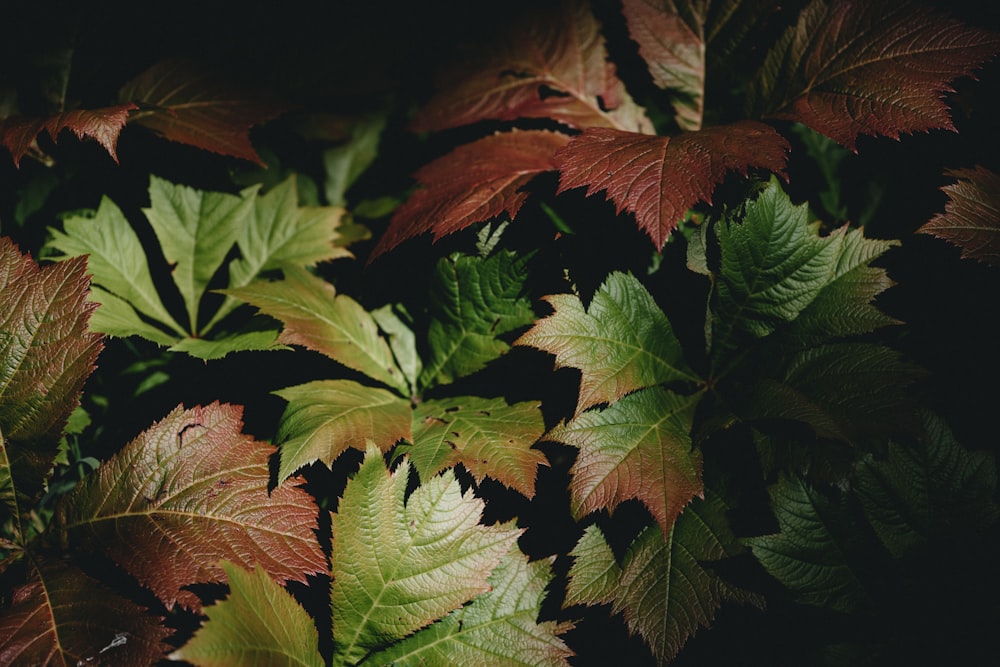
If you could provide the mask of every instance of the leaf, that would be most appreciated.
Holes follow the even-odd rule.
[[[849,513],[846,494],[827,497],[799,478],[786,476],[769,489],[772,507],[778,522],[780,533],[743,539],[767,571],[791,591],[798,602],[848,613],[858,610],[871,602],[851,555],[858,557],[860,536]]]
[[[241,407],[215,403],[186,410],[179,406],[119,451],[61,500],[59,508],[69,540],[79,547],[107,554],[172,609],[175,603],[197,611],[200,604],[197,596],[183,587],[193,583],[222,581],[224,574],[216,562],[225,559],[246,567],[260,563],[274,579],[304,582],[307,575],[326,570],[326,561],[315,534],[318,510],[312,497],[302,489],[284,485],[268,494],[270,446],[241,433]]]
[[[484,259],[456,254],[438,261],[430,288],[429,305],[431,320],[428,331],[429,357],[421,375],[420,384],[425,387],[450,383],[459,378],[476,372],[509,350],[510,346],[499,337],[518,328],[531,324],[535,317],[531,302],[525,293],[526,257],[518,258],[514,252],[503,251]]]
[[[924,414],[926,435],[909,445],[891,441],[887,458],[882,460],[867,455],[858,466],[855,489],[866,515],[882,542],[894,557],[899,558],[932,539],[953,541],[992,528],[1000,517],[1000,510],[995,499],[997,479],[994,457],[990,451],[971,451],[961,446],[941,418]]]
[[[370,387],[348,380],[319,380],[273,392],[289,402],[281,418],[276,440],[280,447],[279,484],[304,466],[319,460],[330,466],[346,448],[366,449],[366,442],[372,442],[382,450],[387,451],[400,440],[411,439],[412,412],[408,401],[382,388]]]
[[[555,153],[553,160],[560,173],[560,182],[557,194],[579,187],[587,187],[587,197],[603,190],[619,212],[633,213],[640,229],[649,236],[657,250],[661,249],[687,210],[702,202],[710,203],[715,186],[732,170],[746,176],[753,167],[782,174],[790,146],[773,128],[755,121],[740,121],[735,123],[681,134],[674,137],[645,135],[604,128],[588,128]]]
[[[171,352],[184,352],[195,358],[205,360],[221,359],[233,352],[252,351],[291,350],[288,346],[276,343],[276,339],[279,334],[278,330],[262,330],[260,331],[249,331],[225,335],[211,339],[195,338],[185,338],[173,344],[167,350]]]
[[[742,551],[725,518],[726,506],[718,495],[708,492],[704,500],[695,501],[680,515],[666,536],[658,527],[650,526],[643,530],[629,548],[619,569],[609,546],[597,526],[589,527],[572,553],[575,562],[570,568],[566,605],[612,603],[612,613],[623,613],[630,632],[641,636],[650,647],[659,664],[667,664],[675,657],[683,645],[702,626],[709,627],[723,600],[762,605],[762,601],[756,596],[731,586],[705,566],[706,562],[718,561],[736,555]]]
[[[313,620],[288,592],[272,580],[259,564],[249,571],[228,562],[221,562],[229,583],[230,593],[227,599],[204,609],[207,620],[184,646],[170,654],[171,660],[182,660],[200,667],[221,667],[252,664],[321,667],[325,664],[318,651],[318,632]]]
[[[496,133],[459,146],[449,153],[421,167],[414,175],[419,187],[393,214],[389,226],[375,245],[369,258],[369,263],[406,240],[431,231],[435,242],[445,236],[462,230],[473,224],[506,214],[513,220],[529,195],[524,188],[540,173],[556,170],[552,155],[569,141],[569,136],[557,132],[538,130],[517,130]]]
[[[506,525],[483,526],[479,524],[484,504],[469,493],[463,494],[451,470],[420,485],[404,504],[404,500],[411,465],[405,459],[392,474],[387,472],[378,449],[370,444],[360,469],[347,485],[332,524],[334,546],[331,590],[335,664],[355,664],[373,650],[380,649],[435,621],[490,588],[487,578],[523,531]]]
[[[556,294],[543,297],[554,309],[554,313],[536,322],[534,326],[515,341],[513,345],[527,345],[555,355],[557,368],[569,366],[581,370],[581,378],[577,414],[599,403],[611,403],[636,389],[679,380],[697,382],[698,378],[684,361],[680,344],[669,322],[644,286],[631,274],[615,272],[607,277],[586,310],[577,295]]]
[[[348,140],[343,144],[323,151],[322,157],[325,174],[324,192],[327,202],[334,206],[343,206],[347,205],[346,194],[350,188],[378,156],[379,143],[387,121],[387,113],[379,112],[356,119],[351,123]]]
[[[693,449],[690,432],[696,407],[701,395],[683,396],[658,388],[650,388],[629,394],[606,408],[588,411],[549,431],[545,438],[576,447],[581,450],[571,469],[571,510],[577,519],[604,508],[612,511],[623,501],[636,498],[650,511],[664,533],[669,533],[677,517],[693,498],[703,494],[701,451]]]
[[[38,135],[44,130],[54,142],[63,130],[68,129],[80,140],[87,136],[98,141],[117,163],[118,159],[116,152],[118,137],[128,118],[130,111],[139,108],[133,103],[125,103],[119,105],[88,110],[84,109],[71,110],[45,118],[14,116],[0,119],[0,143],[10,151],[15,165],[19,167],[21,159],[31,151]]]
[[[337,295],[333,285],[300,267],[288,266],[284,268],[285,279],[277,281],[257,281],[245,287],[220,291],[255,306],[262,312],[283,322],[284,328],[276,341],[281,344],[300,345],[325,355],[349,368],[359,371],[395,389],[405,396],[409,393],[406,380],[396,364],[386,340],[380,336],[374,319],[358,302],[345,295]]]
[[[523,554],[513,551],[502,559],[489,578],[490,589],[477,597],[467,606],[457,610],[399,643],[375,654],[370,659],[371,664],[414,665],[465,665],[514,664],[541,667],[569,666],[567,658],[575,655],[557,635],[568,629],[551,622],[537,623],[546,587],[552,579],[551,559],[529,562]]]
[[[286,104],[262,97],[261,93],[240,88],[220,75],[187,58],[169,58],[158,63],[123,86],[119,93],[119,100],[136,102],[141,110],[130,119],[130,123],[142,125],[166,139],[223,155],[243,159],[265,166],[252,144],[249,134],[251,128],[279,116],[289,108]]]
[[[512,16],[493,39],[470,44],[466,52],[453,59],[457,66],[439,77],[438,92],[418,113],[410,124],[415,131],[436,131],[486,120],[512,121],[521,118],[549,118],[576,128],[595,126],[650,133],[653,129],[642,109],[631,99],[608,57],[600,23],[596,20],[587,2],[566,0],[547,6],[532,6],[526,15]]]
[[[112,664],[124,667],[142,667],[156,663],[168,648],[162,641],[170,631],[144,609],[110,591],[76,568],[62,561],[31,557],[29,580],[5,596],[7,603],[0,612],[0,665],[58,665],[64,667],[95,664]]]
[[[930,234],[959,247],[963,258],[973,258],[991,266],[1000,266],[1000,175],[979,165],[973,168],[953,170],[947,173],[957,181],[942,188],[949,198],[944,213],[939,213],[918,229],[917,233]]]
[[[864,135],[899,138],[900,134],[942,129],[955,131],[944,100],[953,80],[970,75],[1000,50],[1000,34],[967,25],[933,9],[910,2],[896,2],[890,6],[853,0],[834,2],[814,0],[801,12],[797,25],[790,27],[770,52],[756,79],[751,82],[747,100],[752,114],[800,122],[856,152],[857,137]]]
[[[403,373],[410,388],[415,388],[422,369],[422,361],[417,351],[416,337],[411,327],[407,322],[412,320],[404,307],[398,304],[394,305],[388,304],[370,312],[380,328],[388,338],[389,345],[399,367]]]
[[[509,405],[501,398],[489,399],[469,396],[427,401],[417,406],[413,413],[412,447],[402,446],[400,451],[408,454],[421,479],[426,481],[445,468],[461,463],[480,484],[485,477],[490,477],[530,498],[534,496],[537,466],[549,463],[542,452],[531,448],[544,432],[544,420],[538,402],[521,402]]]

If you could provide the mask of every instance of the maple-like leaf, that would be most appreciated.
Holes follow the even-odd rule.
[[[480,525],[484,502],[462,491],[451,470],[424,482],[404,501],[411,466],[405,458],[391,474],[386,469],[379,449],[370,444],[358,473],[349,481],[332,520],[333,544],[331,597],[335,664],[355,664],[372,651],[382,648],[439,619],[490,588],[488,577],[523,531],[508,525]]]
[[[789,29],[770,52],[748,95],[748,105],[754,115],[798,121],[855,151],[858,137],[864,135],[898,137],[902,134],[938,129],[955,130],[944,98],[955,79],[971,75],[1000,49],[1000,34],[963,23],[926,6],[911,2],[895,2],[890,5],[853,0],[830,1],[813,0],[801,13],[797,24]]]
[[[782,174],[790,144],[771,127],[755,121],[740,121],[735,123],[680,134],[674,137],[656,136],[605,128],[588,128],[555,153],[553,159],[560,172],[558,194],[577,187],[587,187],[587,197],[604,190],[619,212],[626,211],[633,214],[640,229],[650,237],[657,250],[662,249],[668,238],[689,209],[702,202],[710,203],[714,188],[733,170],[746,176],[752,167]]]
[[[555,355],[557,367],[571,367],[581,370],[581,378],[577,414],[599,403],[611,403],[637,389],[677,380],[696,382],[700,379],[685,363],[679,341],[666,317],[643,285],[631,274],[615,272],[608,276],[586,309],[578,296],[569,294],[556,294],[543,297],[555,310],[552,314],[536,322],[534,326],[515,341],[514,345],[530,346]]]
[[[526,257],[518,258],[513,252],[503,251],[486,258],[456,254],[438,261],[429,293],[430,322],[427,336],[430,352],[421,376],[421,384],[426,387],[450,382],[479,370],[508,351],[510,346],[500,336],[532,323],[534,315],[530,300],[525,293]]]
[[[0,119],[0,143],[10,151],[15,165],[19,166],[22,158],[30,152],[39,134],[44,130],[54,142],[63,130],[68,129],[79,139],[89,137],[98,141],[117,163],[118,159],[116,149],[119,136],[128,119],[130,111],[139,108],[132,102],[118,105],[94,109],[79,109],[67,111],[45,118],[39,118],[16,116]]]
[[[119,92],[119,100],[138,103],[140,110],[128,121],[148,128],[168,140],[189,145],[219,154],[243,159],[266,166],[254,148],[249,135],[252,128],[276,117],[288,110],[288,105],[273,99],[267,99],[261,93],[241,88],[218,74],[187,58],[169,58],[158,63],[123,86]]]
[[[406,202],[394,211],[388,227],[372,250],[369,262],[412,237],[431,231],[434,241],[475,224],[505,214],[513,219],[529,195],[524,189],[530,181],[543,172],[554,171],[553,154],[570,140],[568,136],[557,132],[537,130],[499,132],[462,145],[445,155],[421,167],[414,176],[419,187]]]
[[[275,448],[242,433],[242,407],[215,403],[205,407],[177,408],[120,450],[59,503],[63,529],[76,546],[108,555],[162,600],[169,610],[176,603],[195,610],[201,605],[197,596],[184,588],[191,583],[222,581],[225,575],[216,562],[225,559],[246,567],[261,564],[274,579],[304,581],[307,575],[326,570],[326,561],[315,534],[318,510],[312,497],[300,488],[285,485],[268,494],[270,475],[268,460]]]
[[[169,656],[172,660],[181,660],[199,667],[234,667],[238,665],[283,665],[305,667],[323,667],[325,663],[318,650],[318,632],[313,620],[290,594],[272,579],[259,564],[251,572],[229,562],[221,562],[221,566],[227,575],[230,591],[226,599],[203,609],[207,619],[188,642]]]
[[[537,621],[547,585],[552,581],[551,559],[529,562],[523,554],[512,550],[493,571],[488,581],[491,589],[476,597],[471,603],[391,647],[370,657],[371,664],[414,665],[456,665],[516,664],[528,667],[568,667],[570,663],[566,659],[574,654],[558,636],[570,628],[550,621],[541,623]]]
[[[533,498],[538,465],[547,465],[547,460],[540,450],[530,448],[544,433],[544,420],[538,402],[522,402],[509,405],[501,398],[489,399],[469,396],[425,401],[414,409],[412,446],[401,446],[400,452],[407,453],[421,480],[428,480],[445,468],[461,463],[479,483],[486,477],[493,478],[529,498]]]
[[[75,667],[79,665],[119,665],[123,667],[143,667],[156,663],[168,649],[163,640],[170,631],[143,608],[109,590],[78,569],[60,560],[32,557],[29,566],[30,574],[28,580],[5,595],[5,604],[0,611],[0,664]]]
[[[284,279],[276,281],[257,281],[245,287],[221,291],[257,307],[262,312],[283,322],[284,328],[278,339],[279,343],[302,346],[323,354],[348,367],[361,372],[395,389],[404,395],[408,395],[407,381],[397,365],[387,342],[380,334],[375,320],[358,302],[348,296],[337,295],[333,285],[300,267],[289,266],[284,269]]]
[[[937,214],[928,222],[919,228],[917,232],[938,237],[960,248],[962,258],[972,258],[992,266],[1000,266],[1000,174],[980,166],[969,169],[950,170],[947,174],[957,181],[942,188],[950,200],[945,205],[945,212]]]
[[[412,412],[409,401],[385,389],[365,386],[350,380],[319,380],[273,392],[288,402],[281,419],[275,441],[280,447],[280,460],[278,482],[282,482],[300,468],[318,460],[330,466],[344,450],[352,447],[364,451],[370,441],[386,452],[399,441],[412,439]]]
[[[545,6],[532,8],[527,16],[514,16],[489,43],[477,43],[451,61],[459,65],[439,76],[438,93],[418,113],[410,125],[416,131],[435,131],[486,120],[508,121],[523,118],[550,118],[575,128],[609,127],[638,132],[652,132],[652,125],[627,92],[608,57],[600,24],[585,1],[564,0]]]
[[[684,511],[666,535],[656,525],[645,528],[630,546],[620,566],[599,528],[595,525],[588,527],[571,554],[575,558],[570,570],[565,605],[611,603],[613,613],[623,613],[630,632],[642,636],[661,665],[669,663],[700,626],[709,626],[722,602],[726,600],[763,606],[757,596],[729,585],[704,564],[738,555],[742,550],[726,519],[726,505],[717,494],[707,492],[705,500],[697,500]]]

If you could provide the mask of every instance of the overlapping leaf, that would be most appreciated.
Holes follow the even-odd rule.
[[[198,609],[198,596],[183,587],[193,583],[223,580],[223,571],[215,564],[224,558],[247,568],[259,563],[276,580],[304,581],[307,575],[326,570],[326,561],[315,535],[318,510],[312,497],[300,488],[285,485],[269,493],[269,458],[275,449],[242,433],[241,407],[216,403],[187,410],[179,407],[119,451],[61,501],[62,527],[77,546],[106,554],[156,594],[169,609],[176,603]]]
[[[553,154],[570,140],[567,135],[552,131],[532,130],[496,133],[462,145],[445,155],[424,166],[414,175],[419,187],[393,214],[390,224],[373,249],[369,262],[408,239],[430,231],[435,241],[477,223],[505,214],[511,218],[515,217],[528,196],[525,186],[540,173],[555,170]]]
[[[631,632],[643,638],[661,665],[670,662],[689,638],[702,626],[709,626],[724,600],[761,605],[761,601],[755,596],[725,583],[718,575],[705,567],[705,563],[734,556],[742,550],[728,525],[725,514],[726,507],[719,496],[707,492],[705,500],[695,502],[686,509],[666,535],[656,526],[647,527],[630,546],[620,566],[599,528],[595,525],[588,528],[571,554],[575,559],[570,572],[565,605],[584,604],[588,605],[611,604],[613,613],[622,613]]]
[[[128,119],[130,111],[138,108],[134,103],[128,102],[119,105],[87,110],[81,109],[66,111],[47,118],[39,118],[16,116],[0,119],[0,143],[10,151],[15,164],[19,166],[22,158],[30,152],[39,134],[44,130],[54,142],[63,130],[69,129],[78,139],[89,137],[98,141],[117,163],[118,159],[116,151],[119,136]]]
[[[591,11],[588,3],[577,0],[565,0],[542,7],[532,7],[528,16],[512,16],[493,41],[470,45],[468,52],[453,60],[459,65],[439,78],[439,93],[424,106],[411,125],[418,131],[434,131],[485,120],[515,120],[519,118],[550,118],[574,127],[609,127],[638,132],[652,132],[652,127],[641,108],[631,99],[608,58],[600,25]]]
[[[889,5],[852,0],[833,2],[813,0],[770,52],[748,95],[749,108],[756,114],[801,122],[855,151],[859,135],[899,137],[903,133],[954,128],[944,98],[954,80],[969,75],[1000,50],[1000,34],[968,25],[915,2],[899,2]]]
[[[639,228],[649,236],[657,250],[661,249],[687,210],[702,202],[710,203],[715,187],[733,170],[746,176],[750,169],[758,168],[777,173],[783,172],[790,145],[771,127],[755,121],[740,121],[735,123],[682,134],[675,137],[655,136],[604,128],[587,129],[555,153],[553,159],[560,172],[559,193],[578,187],[586,187],[588,196],[604,190],[619,212],[626,211],[634,215]]]
[[[325,663],[318,650],[319,635],[313,620],[288,592],[270,578],[265,570],[258,565],[250,572],[227,561],[220,564],[226,574],[230,589],[229,598],[203,609],[207,619],[191,639],[181,648],[170,654],[171,659],[185,661],[199,667],[229,667],[237,665],[284,665],[306,667],[323,667]]]
[[[684,361],[680,344],[668,320],[643,285],[633,275],[617,272],[610,274],[586,309],[578,296],[567,294],[550,295],[544,298],[555,310],[552,314],[540,320],[528,331],[513,344],[531,346],[556,356],[556,367],[571,367],[581,370],[581,378],[577,414],[599,403],[612,403],[633,390],[675,380],[698,381],[697,377]]]
[[[701,395],[684,397],[657,387],[633,392],[605,408],[585,412],[549,431],[545,438],[579,448],[580,452],[571,470],[571,510],[577,518],[601,509],[614,510],[617,504],[636,497],[649,509],[665,535],[669,533],[678,515],[693,498],[703,494],[701,474],[702,458],[700,450],[693,449],[690,433],[695,408]]]
[[[443,664],[481,665],[489,664],[515,664],[536,667],[568,667],[567,658],[574,654],[559,637],[569,626],[537,621],[547,585],[552,581],[551,559],[529,562],[523,554],[512,550],[493,571],[488,581],[490,589],[477,597],[467,606],[459,609],[401,642],[370,657],[373,664],[414,665]]]
[[[333,519],[332,600],[335,662],[356,663],[372,651],[380,649],[439,619],[490,588],[487,579],[523,532],[508,525],[483,526],[479,523],[484,503],[461,490],[451,471],[426,481],[404,502],[411,464],[405,459],[392,474],[386,470],[379,449],[369,446],[360,469],[348,484]]]
[[[918,233],[929,234],[945,240],[961,249],[963,258],[972,258],[993,266],[1000,266],[1000,175],[980,165],[970,169],[950,170],[949,175],[955,178],[956,182],[941,188],[950,198],[945,207],[945,212],[936,215],[928,222],[918,229]]]

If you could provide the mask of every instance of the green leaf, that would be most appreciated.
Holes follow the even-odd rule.
[[[599,403],[611,403],[634,390],[676,380],[697,382],[698,378],[684,361],[680,344],[668,320],[643,285],[631,274],[616,272],[609,275],[586,310],[578,296],[566,294],[548,295],[545,299],[554,309],[554,313],[536,322],[534,326],[515,341],[514,345],[527,345],[555,355],[557,368],[566,366],[581,369],[581,378],[577,414]]]
[[[228,578],[230,590],[228,598],[204,609],[207,620],[188,642],[169,656],[172,660],[182,660],[200,667],[235,667],[239,665],[282,665],[308,667],[323,667],[325,663],[318,651],[318,632],[313,620],[288,592],[272,580],[258,563],[251,572],[229,562],[221,562],[221,566]]]
[[[777,534],[746,538],[744,542],[767,571],[790,590],[798,602],[845,612],[855,611],[867,605],[870,598],[859,576],[854,558],[859,552],[860,536],[849,512],[847,495],[841,494],[828,497],[798,478],[786,476],[769,489],[772,505],[780,530]]]
[[[379,333],[375,320],[359,303],[345,295],[337,295],[333,285],[299,267],[289,266],[284,269],[285,279],[277,281],[257,281],[245,287],[221,291],[260,308],[262,312],[284,322],[284,329],[277,339],[278,343],[303,346],[323,354],[348,367],[361,372],[395,389],[404,395],[408,395],[406,379],[397,365],[387,342]]]
[[[882,542],[894,557],[901,557],[931,539],[955,540],[993,527],[1000,516],[1000,511],[995,498],[997,475],[993,453],[986,451],[969,451],[960,445],[942,419],[925,413],[926,435],[908,446],[897,442],[890,443],[886,460],[878,460],[869,455],[858,466],[855,489],[866,515]]]
[[[410,387],[415,388],[422,369],[422,361],[417,351],[416,337],[412,329],[401,316],[411,320],[402,306],[394,307],[388,304],[371,312],[372,316],[380,328],[388,338],[390,348]]]
[[[503,251],[486,258],[456,254],[440,260],[436,267],[429,296],[431,320],[428,333],[430,355],[420,377],[420,384],[425,387],[450,383],[460,377],[472,374],[508,351],[510,346],[500,338],[504,334],[532,323],[535,317],[530,300],[526,297],[524,284],[528,257],[520,257],[509,251]]]
[[[426,628],[397,644],[372,656],[364,664],[383,665],[474,665],[503,664],[542,667],[569,666],[567,659],[574,654],[557,635],[569,629],[551,622],[537,623],[546,587],[552,580],[551,559],[529,562],[523,554],[512,550],[496,567],[489,578],[489,591],[478,596],[467,606],[453,612]]]
[[[370,441],[385,452],[399,441],[411,438],[412,412],[408,401],[382,388],[370,387],[348,380],[319,380],[273,392],[289,402],[280,420],[276,441],[280,446],[279,484],[302,467],[320,459],[330,466],[345,449],[352,447],[364,450]]]
[[[269,459],[275,449],[242,433],[242,407],[216,403],[187,410],[179,407],[134,439],[60,500],[57,508],[67,539],[83,550],[108,555],[142,584],[150,588],[170,610],[176,603],[195,610],[200,607],[199,597],[185,587],[192,583],[221,581],[225,575],[216,562],[226,559],[247,567],[260,563],[275,580],[305,581],[307,575],[326,571],[326,559],[316,538],[318,508],[308,492],[288,485],[269,491],[270,476]]]
[[[623,501],[636,498],[653,514],[664,534],[669,533],[677,516],[694,497],[703,494],[701,451],[693,449],[690,433],[695,409],[701,396],[682,396],[660,388],[650,388],[633,393],[603,409],[587,411],[550,431],[545,438],[579,448],[580,452],[571,470],[571,510],[578,519],[591,512],[606,508],[612,511]]]
[[[479,523],[484,504],[469,493],[463,494],[451,470],[424,483],[404,502],[411,464],[405,459],[391,475],[386,470],[379,450],[371,444],[359,471],[347,485],[332,524],[334,547],[331,590],[335,663],[355,664],[371,652],[401,639],[440,618],[491,588],[487,579],[523,531],[505,525],[484,526]]]
[[[200,333],[198,318],[199,305],[207,287],[250,218],[256,187],[249,188],[239,195],[217,192],[206,192],[182,185],[175,185],[152,174],[149,189],[151,206],[143,210],[155,233],[167,262],[173,267],[172,277],[182,296],[187,310],[189,332],[195,336]]]
[[[273,330],[263,330],[261,331],[249,331],[234,333],[211,339],[191,338],[184,338],[169,347],[168,352],[184,352],[198,359],[207,360],[221,359],[231,352],[248,351],[285,350],[292,349],[275,341],[280,332]]]
[[[323,151],[323,164],[326,177],[324,187],[325,198],[332,206],[343,206],[347,204],[346,193],[357,179],[370,165],[378,155],[378,147],[381,136],[386,124],[387,117],[385,111],[358,118],[351,126],[349,140],[341,145]]]
[[[630,631],[641,636],[649,646],[660,664],[668,664],[700,626],[709,626],[724,600],[762,605],[757,596],[731,586],[703,564],[734,556],[742,551],[726,520],[726,506],[719,496],[708,491],[705,500],[694,501],[680,516],[666,535],[655,525],[644,529],[629,548],[619,570],[610,548],[597,527],[589,528],[571,554],[575,559],[569,573],[567,604],[612,604],[612,613],[623,613]]]
[[[129,302],[98,286],[91,286],[90,301],[99,304],[91,319],[91,329],[113,337],[123,338],[136,335],[163,346],[172,346],[178,341],[177,336],[167,332],[162,328],[149,323],[143,318]]]
[[[521,402],[509,406],[502,398],[489,399],[469,396],[427,401],[417,406],[413,413],[412,446],[402,446],[399,451],[407,453],[421,480],[428,480],[445,468],[461,463],[479,483],[486,477],[491,477],[531,499],[534,495],[537,466],[547,464],[547,460],[540,450],[530,448],[544,432],[544,420],[538,402]]]

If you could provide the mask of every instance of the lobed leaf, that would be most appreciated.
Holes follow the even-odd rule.
[[[259,563],[276,580],[304,581],[307,575],[326,570],[326,560],[315,535],[318,510],[312,497],[302,489],[284,485],[269,494],[269,458],[275,449],[242,433],[241,407],[216,403],[205,407],[177,408],[119,451],[59,502],[63,528],[76,546],[107,555],[156,594],[169,610],[175,603],[197,610],[201,604],[195,594],[183,588],[192,583],[221,581],[224,575],[217,562],[224,559],[246,567]]]
[[[450,470],[421,484],[404,503],[410,468],[405,459],[392,474],[387,472],[378,449],[370,444],[360,469],[348,483],[333,519],[333,542],[331,599],[333,612],[334,662],[352,664],[444,616],[490,588],[487,579],[523,532],[507,525],[480,526],[483,502],[462,491]]]
[[[939,213],[918,229],[917,233],[930,234],[961,248],[963,258],[972,258],[992,266],[1000,265],[1000,175],[979,165],[971,169],[960,169],[947,172],[957,181],[942,188],[949,198],[944,213]]]
[[[68,129],[81,140],[85,137],[93,138],[118,162],[116,150],[119,136],[128,119],[130,111],[138,108],[134,103],[129,102],[118,105],[94,109],[79,109],[67,111],[45,118],[14,116],[0,119],[0,143],[10,151],[15,165],[19,167],[21,159],[32,150],[38,136],[44,130],[54,142],[63,130]]]
[[[290,594],[272,579],[259,564],[251,572],[228,562],[221,562],[229,583],[230,591],[228,598],[204,609],[207,619],[188,642],[169,656],[173,660],[181,660],[199,667],[225,667],[239,665],[281,665],[307,667],[323,667],[325,663],[318,651],[318,632],[313,620]]]
[[[571,367],[581,370],[581,378],[577,414],[599,403],[611,403],[636,389],[679,380],[697,382],[698,378],[684,361],[680,344],[668,320],[643,285],[631,274],[616,272],[609,275],[586,309],[578,296],[566,294],[549,295],[543,298],[555,309],[552,314],[536,322],[534,326],[515,341],[513,345],[526,345],[556,355],[556,367]]]
[[[828,1],[813,0],[768,54],[762,69],[749,88],[748,105],[754,114],[800,122],[854,151],[861,135],[898,137],[902,134],[935,129],[955,130],[944,101],[953,80],[970,75],[1000,50],[1000,34],[971,26],[915,2],[896,2],[889,6],[857,0]]]
[[[747,176],[750,169],[759,168],[778,173],[783,172],[790,147],[787,141],[772,128],[756,121],[740,121],[735,123],[681,134],[675,137],[652,136],[606,128],[588,128],[555,153],[553,160],[560,173],[559,193],[586,185],[588,197],[603,190],[619,212],[626,211],[634,215],[639,228],[649,236],[658,251],[662,248],[687,211],[700,202],[710,202],[715,187],[733,170]]]

